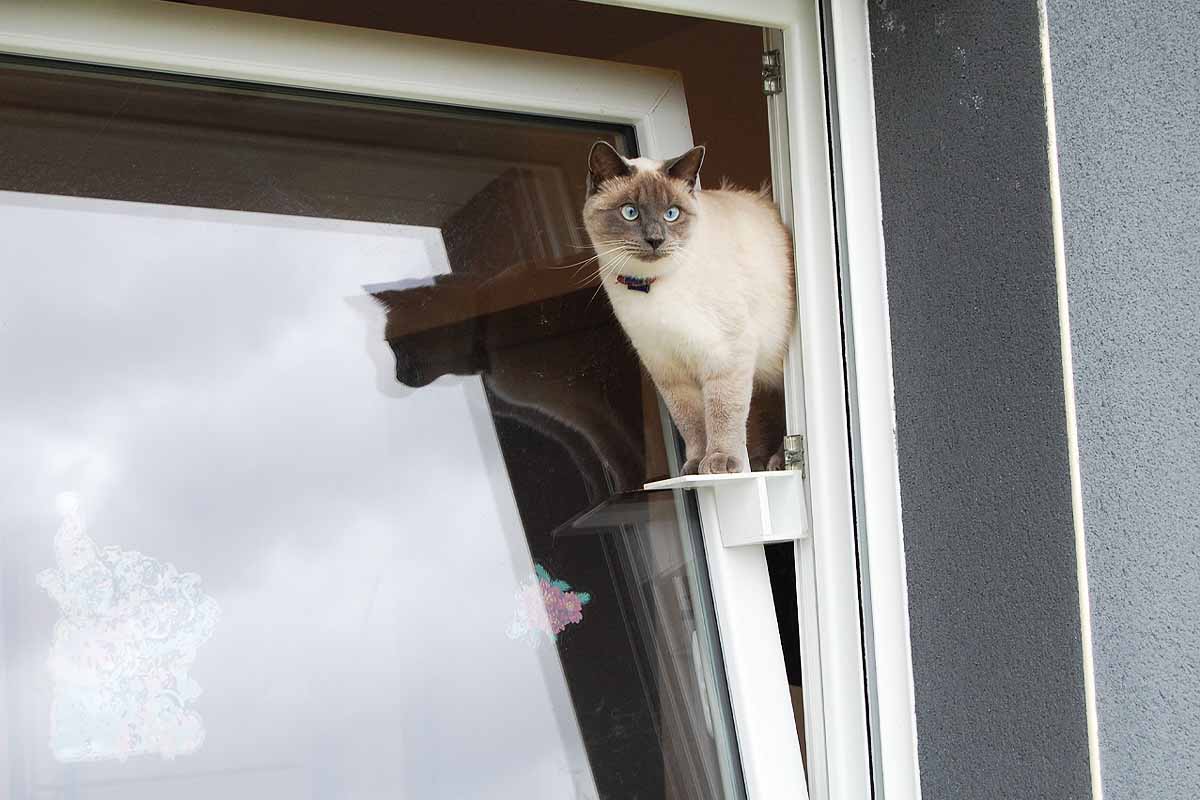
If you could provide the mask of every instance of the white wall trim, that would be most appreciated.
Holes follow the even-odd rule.
[[[918,757],[906,568],[903,535],[886,271],[867,3],[833,1],[829,8],[833,92],[836,99],[841,175],[843,269],[852,350],[851,381],[853,420],[858,460],[860,524],[864,549],[864,580],[868,586],[871,644],[874,663],[874,718],[880,732],[876,745],[877,785],[887,800],[917,800],[921,795]]]
[[[1103,793],[1091,613],[1078,434],[1076,396],[1075,392],[1062,203],[1052,73],[1048,13],[1046,0],[1039,0],[1040,43],[1045,102],[1050,195],[1065,409],[1074,537],[1075,542],[1078,601],[1079,607],[1086,721],[1088,738],[1090,777],[1093,800],[1103,800]]]
[[[833,201],[819,9],[815,0],[796,3],[797,16],[782,32],[791,190],[797,265],[798,332],[792,338],[788,367],[789,381],[797,385],[788,408],[789,432],[805,432],[808,446],[810,504],[813,536],[795,545],[806,705],[813,715],[807,722],[814,795],[832,800],[872,796],[860,604],[851,479],[850,446],[846,424],[844,369]]]

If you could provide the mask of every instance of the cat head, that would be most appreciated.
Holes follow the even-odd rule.
[[[698,220],[697,192],[699,175],[705,152],[704,147],[695,147],[678,157],[662,162],[642,158],[627,160],[608,144],[601,141],[594,144],[589,155],[588,195],[583,210],[584,224],[596,251],[616,257],[629,256],[629,261],[654,262],[678,254],[686,246]]]

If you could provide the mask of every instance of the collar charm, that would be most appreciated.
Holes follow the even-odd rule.
[[[649,278],[620,275],[617,278],[618,283],[624,285],[628,290],[646,293],[650,293],[651,285],[658,279],[653,277]]]

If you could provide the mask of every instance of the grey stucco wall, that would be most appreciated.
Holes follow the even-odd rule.
[[[1107,798],[1200,798],[1200,760],[1195,751],[1200,734],[1200,256],[1200,6],[1195,0],[1153,1],[1131,5],[1114,0],[1052,0],[1048,3],[1062,194],[1098,701],[1102,771]]]
[[[926,800],[1009,799],[1081,800],[1090,797],[1082,660],[1053,242],[1038,10],[1035,0],[1009,1],[869,0],[878,136],[922,790]]]

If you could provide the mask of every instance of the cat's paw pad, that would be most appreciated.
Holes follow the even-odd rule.
[[[695,475],[700,471],[701,458],[691,458],[684,463],[681,469],[681,475]]]
[[[718,451],[707,454],[699,463],[699,474],[721,474],[736,473],[748,471],[747,466],[737,457]]]

